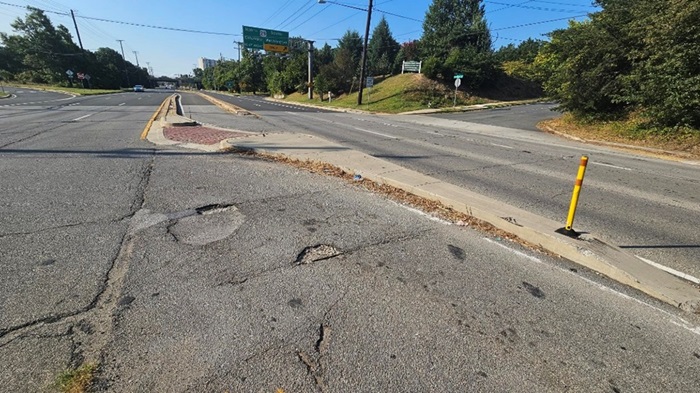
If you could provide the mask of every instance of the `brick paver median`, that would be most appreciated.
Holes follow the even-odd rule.
[[[251,135],[249,134],[231,131],[227,131],[201,126],[185,126],[181,127],[167,127],[163,129],[163,133],[166,138],[174,141],[210,145],[217,144],[226,139],[231,138]]]

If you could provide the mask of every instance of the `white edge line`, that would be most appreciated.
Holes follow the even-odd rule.
[[[126,104],[127,103],[121,103],[117,106],[122,106]]]
[[[697,335],[700,335],[700,327],[694,327],[689,323],[683,319],[671,313],[633,297],[625,294],[599,283],[584,277],[573,272],[555,265],[546,264],[546,263],[539,259],[526,254],[495,241],[485,237],[483,239],[491,243],[501,247],[517,255],[522,256],[529,260],[533,261],[540,264],[545,264],[582,280],[604,291],[610,292],[625,299],[630,300],[650,308],[667,316],[670,323],[683,328]]]
[[[407,210],[425,217],[433,221],[438,222],[445,225],[452,225],[452,223],[448,221],[439,218],[431,215],[422,211],[418,209],[413,208],[409,206],[392,201],[391,202]]]
[[[700,279],[690,275],[671,268],[657,263],[642,257],[635,255],[639,259],[644,262],[659,269],[678,277],[695,283],[700,285]]]

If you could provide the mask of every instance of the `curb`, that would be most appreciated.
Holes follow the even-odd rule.
[[[404,112],[398,113],[398,115],[418,115],[440,113],[455,113],[494,109],[535,104],[544,102],[539,99],[534,99],[532,100],[517,101],[509,102],[505,101],[464,106],[453,108],[426,109]]]
[[[518,208],[507,205],[448,183],[344,147],[313,136],[300,134],[268,134],[264,137],[239,138],[222,142],[222,148],[226,145],[231,149],[244,150],[296,159],[326,163],[337,167],[349,173],[359,173],[365,178],[377,183],[389,185],[426,199],[439,202],[445,206],[491,224],[497,228],[512,234],[525,241],[640,291],[650,296],[688,312],[700,313],[700,288],[671,274],[650,265],[619,248],[591,235],[574,239],[556,232],[563,225]]]
[[[695,165],[700,165],[700,161],[696,160],[693,156],[687,153],[646,147],[613,142],[585,139],[558,131],[546,125],[540,126],[538,123],[537,127],[544,132],[553,134],[558,136],[564,138],[587,144],[611,147],[631,151],[643,153],[648,153],[655,156],[660,156],[667,159],[671,158],[675,158],[679,160],[685,160],[683,162]]]
[[[246,110],[233,104],[224,101],[203,93],[199,92],[194,93],[198,95],[226,111],[233,113],[237,115],[252,115],[259,119],[260,117],[259,115],[251,111]]]

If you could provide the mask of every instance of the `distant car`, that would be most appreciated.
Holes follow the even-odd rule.
[[[141,85],[135,85],[133,89],[134,92],[144,92],[144,87]]]

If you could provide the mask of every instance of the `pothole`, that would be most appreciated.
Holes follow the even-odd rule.
[[[179,242],[197,246],[201,246],[224,239],[232,235],[244,222],[244,216],[233,204],[213,204],[196,208],[191,211],[192,213],[178,219],[176,223],[168,227],[168,232]]]
[[[296,265],[310,264],[311,263],[328,259],[338,256],[342,254],[342,252],[336,248],[330,245],[322,244],[317,245],[304,248],[298,255],[296,259],[293,264]]]

